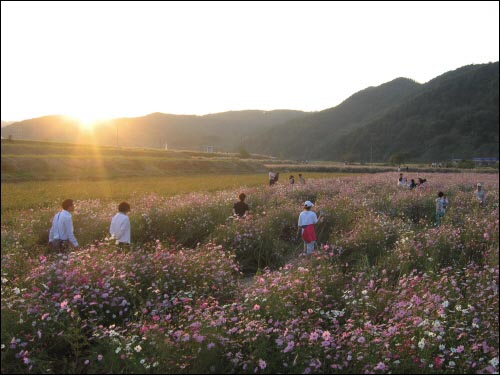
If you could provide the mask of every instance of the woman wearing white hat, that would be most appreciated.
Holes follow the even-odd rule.
[[[486,193],[484,189],[483,190],[482,185],[481,183],[477,183],[477,187],[475,191],[475,194],[476,198],[481,206],[483,206],[485,202]]]
[[[304,204],[304,210],[300,213],[298,221],[298,231],[297,235],[302,237],[304,241],[304,252],[307,254],[311,254],[314,250],[315,245],[316,241],[316,235],[315,231],[314,226],[319,220],[315,212],[311,210],[313,203],[307,200]]]

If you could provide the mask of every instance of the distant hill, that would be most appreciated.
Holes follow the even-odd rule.
[[[283,110],[264,111],[258,110],[247,110],[210,114],[202,116],[155,113],[140,117],[130,118],[121,118],[96,123],[93,127],[92,131],[82,130],[77,120],[62,116],[48,116],[17,122],[2,129],[2,136],[7,138],[10,133],[16,139],[23,139],[83,143],[96,143],[100,145],[116,145],[130,147],[149,147],[164,148],[166,143],[169,148],[199,150],[208,145],[213,146],[216,151],[232,152],[239,151],[249,135],[264,131],[271,127],[305,115],[303,111]]]
[[[233,111],[202,116],[155,113],[140,117],[115,119],[96,124],[92,132],[82,130],[76,121],[60,116],[49,116],[18,122],[1,128],[2,136],[7,138],[10,133],[16,139],[25,139],[139,147],[171,148],[199,150],[208,145],[221,152],[236,152],[240,150],[298,160],[320,160],[385,162],[396,154],[406,154],[408,161],[433,161],[477,157],[499,157],[499,62],[486,64],[470,65],[446,73],[424,84],[420,84],[408,78],[398,78],[376,87],[370,87],[356,93],[337,106],[317,112],[307,112],[288,110],[263,111],[257,110]]]
[[[498,157],[499,151],[499,93],[499,63],[466,66],[444,74],[422,85],[407,79],[400,78],[377,87],[371,87],[355,94],[336,107],[308,115],[273,128],[264,134],[255,137],[251,151],[295,159],[365,161],[386,161],[394,154],[408,154],[407,159],[416,161],[448,160],[454,157],[466,158],[486,156]]]
[[[448,160],[453,157],[468,159],[475,157],[498,157],[499,153],[499,62],[489,64],[467,66],[442,75],[423,85],[417,93],[400,105],[388,111],[383,115],[354,130],[331,145],[331,152],[327,155],[332,159],[363,160],[386,161],[392,155],[399,153],[407,153],[410,159],[417,161]]]
[[[376,87],[370,87],[353,95],[337,106],[328,109],[291,120],[251,139],[252,144],[251,151],[295,159],[305,159],[332,160],[331,145],[355,129],[360,127],[384,113],[389,109],[402,103],[409,97],[417,92],[421,85],[409,79],[400,78]]]
[[[2,119],[1,123],[1,127],[7,126],[15,122],[16,121],[3,121]]]

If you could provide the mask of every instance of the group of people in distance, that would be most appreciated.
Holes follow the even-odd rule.
[[[53,217],[52,224],[49,234],[49,246],[56,251],[63,251],[69,248],[70,243],[76,249],[79,245],[74,235],[71,213],[75,210],[73,199],[67,199],[62,202],[62,209]],[[298,217],[298,228],[297,235],[303,239],[304,243],[304,254],[311,254],[314,250],[316,239],[315,226],[321,218],[321,212],[319,216],[311,209],[314,205],[310,200],[304,201],[303,210]],[[131,239],[130,221],[128,215],[131,210],[130,205],[126,202],[121,202],[118,206],[118,212],[112,217],[109,231],[116,244],[123,248],[130,247]],[[436,200],[436,226],[440,225],[442,220],[445,215],[449,202],[445,194],[439,190]],[[246,193],[239,193],[239,201],[234,204],[232,210],[234,218],[247,218],[250,211],[249,204],[245,203]],[[475,192],[475,196],[480,206],[484,206],[486,198],[486,193],[481,183],[477,183]],[[269,171],[270,186],[274,185],[278,179],[279,173],[273,174]],[[398,180],[398,186],[406,186],[402,172]],[[422,186],[427,183],[425,179],[419,179],[419,185]],[[300,183],[305,184],[305,180],[300,173],[299,178]]]
[[[398,186],[401,187],[405,187],[411,190],[417,187],[426,187],[427,185],[427,180],[423,178],[418,177],[418,182],[415,181],[415,179],[411,179],[409,183],[407,179],[407,178],[403,176],[403,173],[400,173],[398,180]]]
[[[446,212],[446,209],[449,203],[449,202],[445,194],[440,190],[437,195],[436,201],[435,225],[439,226]],[[402,175],[404,174],[400,172],[397,185],[400,187],[406,187],[411,190],[420,187],[427,187],[427,180],[422,178],[418,178],[418,182],[417,184],[413,178],[410,183],[407,183],[407,178]],[[477,183],[476,188],[475,195],[478,202],[480,206],[483,206],[485,202],[485,192],[481,183]]]
[[[272,186],[278,182],[279,176],[279,172],[275,173],[271,171],[269,171],[269,186]],[[296,183],[294,175],[290,175],[289,180],[289,184],[294,187],[295,181]],[[301,184],[305,184],[305,178],[301,175],[303,174],[298,174],[299,179],[298,180],[299,183]]]
[[[295,177],[292,175],[290,175],[289,180],[289,184],[293,187],[295,183]],[[305,184],[305,178],[301,175],[303,174],[298,174],[299,179],[299,183],[301,184]]]
[[[439,191],[438,196],[435,201],[436,201],[436,226],[439,226],[443,217],[445,216],[447,205],[448,207],[449,202],[445,194],[441,191]],[[481,183],[480,182],[476,184],[476,188],[474,194],[479,206],[482,207],[484,206],[486,197],[486,193]]]

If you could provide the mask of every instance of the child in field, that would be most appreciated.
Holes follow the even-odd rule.
[[[74,248],[78,248],[78,243],[74,235],[73,230],[72,216],[71,214],[74,210],[74,204],[72,199],[65,199],[62,204],[62,210],[54,216],[49,234],[49,246],[56,251],[66,250],[68,246],[68,242],[72,244]]]
[[[247,196],[243,193],[242,192],[239,196],[240,201],[234,204],[233,209],[233,215],[241,218],[246,217],[249,211],[249,206],[244,202],[246,197]]]
[[[482,188],[482,184],[481,183],[477,183],[475,193],[476,198],[479,203],[480,206],[483,206],[485,202],[486,194],[485,190]]]
[[[126,202],[121,202],[118,207],[118,213],[112,218],[110,228],[110,233],[112,237],[116,239],[116,244],[122,247],[126,247],[130,246],[130,222],[128,214],[131,210],[130,205]]]
[[[299,183],[302,184],[302,185],[306,183],[306,182],[303,176],[302,175],[302,174],[297,175],[299,176]]]
[[[307,255],[311,254],[314,250],[315,245],[316,241],[316,235],[315,231],[314,226],[319,220],[321,216],[317,217],[316,213],[311,210],[313,203],[307,200],[304,204],[304,210],[300,213],[298,221],[298,230],[297,235],[301,236],[304,241],[304,251]]]
[[[295,182],[295,179],[293,175],[290,175],[289,180],[290,185],[293,187]]]
[[[438,198],[436,198],[436,226],[439,226],[441,223],[441,221],[445,214],[448,203],[449,203],[447,198],[446,197],[442,191],[438,192]]]

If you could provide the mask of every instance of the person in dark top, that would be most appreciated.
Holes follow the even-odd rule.
[[[246,197],[247,196],[243,193],[242,192],[239,196],[240,201],[234,204],[233,209],[233,215],[241,217],[245,217],[249,211],[249,207],[244,201]]]
[[[409,189],[411,190],[415,188],[417,186],[414,179],[411,179],[411,184],[410,182]]]

